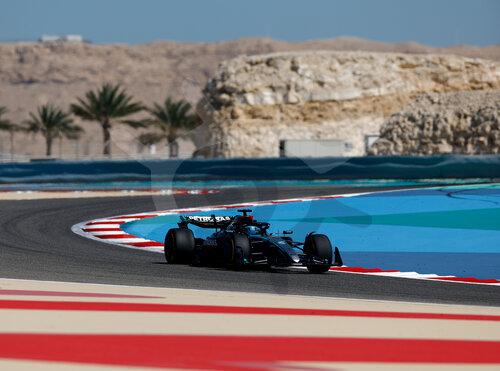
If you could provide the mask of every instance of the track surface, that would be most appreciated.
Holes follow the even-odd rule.
[[[327,275],[314,275],[303,273],[254,271],[236,272],[220,269],[165,265],[162,255],[114,246],[83,238],[71,232],[71,226],[79,222],[107,216],[149,211],[286,198],[366,191],[370,189],[346,189],[335,187],[316,187],[312,188],[266,188],[226,189],[217,194],[205,195],[152,196],[117,198],[9,201],[0,201],[0,276],[7,278],[16,278],[57,281],[101,283],[218,290],[340,297],[486,305],[500,306],[500,288],[487,286],[426,281],[339,273]]]

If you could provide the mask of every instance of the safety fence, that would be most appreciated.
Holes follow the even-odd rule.
[[[441,156],[414,156],[311,158],[216,159],[154,160],[102,161],[43,161],[24,163],[10,163],[0,164],[0,183],[89,182],[129,181],[185,181],[208,180],[263,180],[336,179],[426,179],[461,178],[500,178],[500,155],[467,156],[463,155],[443,155]]]

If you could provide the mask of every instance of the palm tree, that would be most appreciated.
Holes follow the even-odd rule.
[[[45,138],[46,144],[46,155],[51,157],[52,151],[52,144],[54,139],[57,138],[65,137],[69,139],[76,139],[84,131],[81,127],[73,124],[73,119],[70,118],[70,114],[63,111],[58,107],[51,104],[46,104],[38,107],[36,115],[30,112],[30,119],[25,122],[27,126],[25,129],[26,131],[36,133],[40,132]]]
[[[15,132],[20,130],[19,126],[7,119],[3,119],[2,116],[7,112],[7,108],[3,106],[0,106],[0,130],[4,131],[8,131],[10,135],[10,153],[11,159],[13,158],[14,154],[14,134]]]
[[[186,129],[191,129],[195,126],[196,116],[188,113],[191,109],[191,105],[182,99],[176,102],[172,101],[169,96],[162,105],[155,103],[153,107],[148,109],[149,112],[153,117],[150,123],[161,130],[163,138],[165,138],[169,147],[169,157],[176,157],[178,152],[178,145],[175,141],[179,130]]]
[[[142,103],[138,102],[132,102],[132,96],[127,94],[124,88],[121,90],[120,84],[113,85],[109,84],[105,84],[95,92],[90,90],[85,94],[85,98],[78,98],[78,104],[71,104],[71,109],[74,114],[86,121],[96,121],[101,125],[103,133],[103,155],[111,155],[111,130],[113,122],[125,124],[135,128],[145,127],[144,121],[135,121],[122,119],[128,116],[144,109]]]

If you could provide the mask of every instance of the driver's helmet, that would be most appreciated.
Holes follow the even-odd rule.
[[[250,234],[252,235],[260,233],[259,232],[259,228],[257,226],[251,225],[250,226],[246,226],[246,231]]]

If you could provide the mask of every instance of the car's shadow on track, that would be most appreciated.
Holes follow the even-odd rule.
[[[270,273],[274,274],[279,273],[294,274],[303,275],[301,274],[311,275],[311,273],[306,270],[301,270],[282,268],[256,267],[234,270],[236,269],[227,269],[223,267],[204,266],[184,265],[187,267],[194,269],[202,269],[210,271],[221,272],[247,273],[252,273],[256,272],[265,273]],[[166,262],[153,262],[150,264],[156,265],[160,265],[171,266],[173,265]]]

